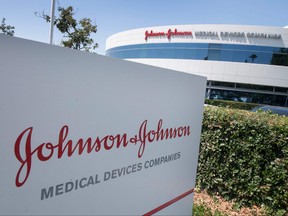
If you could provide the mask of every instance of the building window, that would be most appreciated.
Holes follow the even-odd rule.
[[[279,106],[288,106],[288,88],[281,87],[277,87],[261,85],[246,84],[240,83],[222,82],[209,80],[211,81],[207,81],[206,98],[212,99],[233,100],[231,101],[245,102],[274,105]]]
[[[288,66],[288,49],[286,48],[269,47],[265,46],[245,45],[225,44],[191,43],[161,43],[157,44],[148,44],[130,45],[118,47],[113,48],[106,51],[107,56],[125,59],[140,58],[153,58],[176,59],[183,59],[206,60],[219,61],[238,62],[260,64],[270,64],[275,65]]]

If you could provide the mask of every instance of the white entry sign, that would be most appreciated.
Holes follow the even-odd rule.
[[[106,57],[98,55],[11,37],[0,35],[0,186],[0,215],[150,215],[155,214],[192,215],[193,191],[195,183],[206,80],[207,78]]]

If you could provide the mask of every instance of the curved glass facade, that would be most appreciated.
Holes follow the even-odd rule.
[[[106,50],[106,55],[112,57],[123,59],[147,59],[151,58],[156,59],[177,59],[217,61],[235,62],[246,63],[273,65],[288,66],[288,48],[275,47],[252,45],[224,44],[206,43],[154,43],[152,44],[140,44],[121,46]],[[248,102],[281,106],[288,106],[288,88],[273,86],[256,85],[241,83],[227,82],[223,82],[208,80],[206,92],[206,97],[212,99],[220,99],[237,101],[242,102]]]
[[[183,59],[206,60],[249,63],[279,65],[288,66],[288,48],[270,47],[265,46],[247,45],[225,44],[201,43],[159,43],[155,44],[142,44],[122,46],[113,48],[106,51],[106,55],[112,57],[124,59],[143,58],[152,58],[175,59]]]

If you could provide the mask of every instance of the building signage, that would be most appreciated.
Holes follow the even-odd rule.
[[[168,39],[169,40],[172,38],[170,37],[177,36],[186,36],[184,37],[190,36],[190,37],[192,36],[192,32],[190,31],[179,31],[176,29],[174,29],[174,31],[170,29],[166,32],[153,32],[153,30],[147,31],[145,33],[145,38],[146,42],[149,38],[157,37],[158,38],[164,37]]]
[[[195,37],[231,37],[244,37],[251,38],[276,39],[281,39],[281,34],[270,34],[264,33],[246,32],[248,33],[242,32],[233,32],[223,31],[219,32],[215,31],[195,31]]]
[[[219,36],[222,38],[232,37],[241,38],[247,37],[249,39],[255,38],[266,39],[281,39],[281,34],[266,33],[248,32],[236,32],[230,31],[232,32],[226,31],[219,31],[221,32],[213,31],[195,31],[194,34],[196,38],[199,37],[205,38],[208,37],[215,37],[219,38]],[[146,42],[149,38],[166,38],[170,40],[172,36],[190,36],[191,39],[193,36],[192,31],[178,31],[176,28],[173,32],[170,28],[167,32],[154,32],[153,30],[147,31],[145,33],[145,38]]]
[[[281,34],[273,34],[261,33],[250,32],[246,33],[246,36],[249,38],[258,38],[273,39],[281,39]]]
[[[191,215],[197,167],[206,78],[198,76],[110,58],[102,56],[16,38],[0,35],[0,62],[1,66],[0,77],[0,133],[0,215],[150,215],[154,214]]]
[[[214,36],[218,37],[218,32],[212,31],[195,31],[195,36],[198,37],[216,37]]]
[[[190,136],[190,126],[184,126],[162,129],[163,119],[159,119],[156,130],[148,130],[147,127],[148,122],[146,119],[140,126],[137,133],[130,138],[127,133],[114,135],[106,135],[103,137],[95,136],[97,137],[80,138],[75,141],[66,138],[69,134],[69,127],[66,125],[61,128],[55,144],[52,142],[44,142],[40,144],[34,149],[32,149],[33,143],[32,135],[33,127],[30,127],[26,129],[17,137],[14,148],[15,156],[20,164],[16,177],[15,183],[17,187],[21,187],[25,183],[29,176],[32,166],[32,158],[34,157],[33,161],[47,161],[54,157],[61,159],[64,155],[68,157],[80,157],[84,152],[87,154],[94,153],[105,150],[108,151],[114,148],[118,149],[121,148],[126,148],[129,144],[138,147],[138,158],[141,158],[144,153],[146,145],[158,141],[180,138],[181,136]],[[22,173],[23,180],[19,180]],[[21,153],[21,149],[25,150]]]

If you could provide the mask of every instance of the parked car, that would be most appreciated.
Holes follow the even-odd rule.
[[[271,111],[271,113],[275,114],[288,116],[288,107],[270,106],[272,105],[261,105],[256,107],[251,110],[252,112],[263,111]]]

